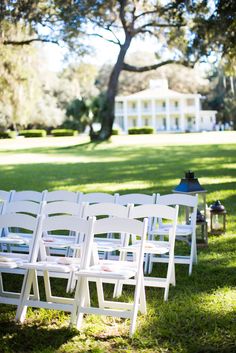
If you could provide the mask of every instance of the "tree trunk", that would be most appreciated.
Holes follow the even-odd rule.
[[[126,39],[124,43],[120,48],[120,51],[117,60],[116,64],[115,64],[110,76],[107,90],[106,95],[102,109],[101,113],[102,123],[101,129],[97,135],[90,136],[92,140],[98,140],[103,141],[109,139],[112,133],[112,129],[115,117],[115,99],[118,90],[118,86],[119,76],[123,68],[124,61],[126,53],[130,45],[132,39],[131,35],[126,35]]]

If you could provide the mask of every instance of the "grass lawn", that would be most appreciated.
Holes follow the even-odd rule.
[[[76,138],[74,144],[62,140],[57,140],[57,146],[45,139],[31,145],[29,140],[19,142],[4,141],[4,145],[0,143],[0,162],[1,166],[0,183],[2,190],[44,190],[65,189],[75,191],[92,192],[127,193],[138,192],[150,194],[157,191],[162,194],[170,193],[187,170],[193,170],[201,183],[207,190],[207,204],[219,199],[227,208],[227,233],[220,236],[209,236],[209,247],[199,249],[199,264],[194,266],[192,276],[188,277],[188,266],[176,265],[176,273],[177,287],[170,287],[169,302],[163,303],[163,290],[158,288],[147,288],[148,315],[139,315],[137,332],[131,340],[128,336],[129,323],[123,320],[92,316],[87,317],[82,331],[68,329],[68,315],[62,312],[29,309],[26,324],[20,325],[14,323],[15,307],[0,305],[0,352],[8,353],[15,352],[51,353],[102,352],[145,352],[206,353],[210,352],[227,353],[236,353],[236,192],[236,133],[224,133],[218,134],[194,134],[142,136],[122,136],[114,137],[111,142],[99,144],[90,144],[83,138]],[[59,292],[61,286],[55,283]],[[126,295],[130,294],[127,288]]]

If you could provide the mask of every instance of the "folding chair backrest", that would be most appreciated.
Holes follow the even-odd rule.
[[[138,267],[141,269],[143,261],[143,251],[144,243],[146,238],[148,219],[144,219],[143,223],[142,221],[126,218],[111,217],[113,218],[105,218],[96,220],[93,225],[93,229],[92,233],[91,238],[87,240],[86,248],[90,253],[87,252],[88,257],[91,258],[92,244],[94,236],[106,233],[116,233],[120,234],[124,233],[133,234],[139,234],[141,237],[141,244],[138,257],[139,261]],[[85,259],[85,261],[83,264],[83,268],[86,268],[89,264],[88,260]],[[98,256],[97,259],[98,262]]]
[[[26,190],[22,191],[14,191],[12,194],[10,201],[28,201],[39,202],[43,201],[44,195],[44,193],[42,192],[35,191],[29,190]]]
[[[90,230],[91,226],[91,221],[86,220],[79,217],[75,215],[59,215],[55,216],[49,217],[44,216],[43,221],[42,230],[42,234],[43,234],[54,231],[65,231],[82,234],[83,235],[83,239],[86,239],[86,237]],[[45,247],[43,247],[43,242],[41,245],[41,256],[42,260],[47,258],[47,253]],[[74,240],[74,244],[78,243],[77,242],[77,238],[75,236]]]
[[[135,205],[150,204],[154,204],[156,199],[156,195],[154,194],[150,195],[144,194],[134,193],[129,194],[119,195],[117,199],[117,203],[123,205],[133,204]]]
[[[39,225],[39,223],[40,217],[33,217],[29,215],[25,214],[20,214],[14,213],[16,214],[6,214],[0,215],[0,228],[14,228],[26,230],[31,233],[31,237],[29,239],[29,256],[32,256],[32,253],[34,246]],[[28,259],[31,260],[31,258]]]
[[[87,203],[84,205],[83,216],[85,218],[93,216],[111,216],[123,218],[127,218],[129,213],[129,208],[125,206],[119,204],[111,203],[103,203],[89,204]]]
[[[66,190],[60,190],[50,191],[45,190],[44,193],[44,201],[49,202],[63,201],[74,202],[78,202],[80,195],[80,193],[78,192],[74,192]]]
[[[42,209],[43,214],[48,216],[51,215],[57,215],[61,214],[61,215],[65,214],[72,215],[76,215],[80,217],[81,217],[82,209],[82,204],[78,204],[77,202],[67,201],[58,201],[46,203],[44,200],[43,204]]]
[[[11,196],[14,191],[12,190],[10,191],[0,190],[0,202],[6,201],[10,201]]]
[[[40,214],[42,205],[39,203],[38,203],[31,201],[13,201],[5,204],[3,212],[5,213],[3,214],[16,213],[21,213],[30,214],[36,216],[37,216]]]
[[[117,194],[102,193],[89,193],[85,194],[81,193],[78,201],[79,203],[86,202],[91,203],[89,204],[100,203],[116,203],[117,195]]]
[[[198,199],[198,195],[175,194],[168,194],[166,195],[162,195],[158,197],[157,203],[160,205],[165,205],[172,206],[177,205],[182,206],[186,209],[190,209],[190,207],[192,211],[191,216],[191,224],[194,226],[196,223],[197,211]]]

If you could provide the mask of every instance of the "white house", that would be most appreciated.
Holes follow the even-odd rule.
[[[201,110],[201,94],[186,94],[175,91],[168,88],[168,82],[165,78],[161,80],[150,80],[150,88],[127,96],[120,96],[116,97],[115,112],[115,123],[126,133],[130,127],[135,127],[152,126],[157,131],[174,131],[178,132],[193,131],[201,131],[205,130],[209,131],[213,130],[216,124],[216,111],[205,110]]]

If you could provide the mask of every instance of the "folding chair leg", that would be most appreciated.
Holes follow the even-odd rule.
[[[154,255],[152,254],[150,254],[149,259],[148,270],[148,274],[151,274],[153,269],[153,259]]]
[[[86,292],[88,284],[88,280],[86,278],[82,278],[80,282],[80,293],[79,297],[76,321],[76,327],[78,330],[81,326],[83,321],[84,313],[81,312],[81,310],[86,304]]]
[[[168,283],[165,288],[164,295],[164,301],[168,301],[169,287],[169,283]]]
[[[140,300],[141,286],[142,280],[139,276],[139,278],[137,278],[137,282],[136,283],[134,297],[133,310],[131,318],[130,331],[130,337],[134,334],[135,330],[137,317],[138,311],[138,307]]]
[[[26,304],[30,297],[30,291],[32,286],[33,280],[34,282],[34,277],[36,277],[36,271],[34,270],[29,270],[25,276],[24,279],[23,283],[22,288],[20,299],[17,309],[16,313],[15,320],[20,321],[22,324],[25,319],[26,314],[27,310],[27,306]]]
[[[98,304],[100,308],[104,308],[104,297],[103,284],[101,279],[97,279],[96,282],[97,292],[98,300]],[[88,281],[87,282],[88,284]]]
[[[3,284],[2,275],[0,272],[0,296],[3,296],[4,289],[3,288]]]
[[[45,291],[46,297],[46,301],[48,302],[52,301],[52,295],[51,288],[50,279],[48,271],[43,271],[43,276]]]
[[[146,314],[147,313],[146,302],[146,294],[145,292],[144,279],[142,275],[141,287],[140,294],[140,311],[142,314]]]
[[[113,298],[119,298],[121,296],[123,288],[123,284],[121,280],[117,280],[115,284],[113,294]]]
[[[147,274],[149,270],[149,264],[150,258],[149,254],[146,253],[144,259],[144,273]]]

